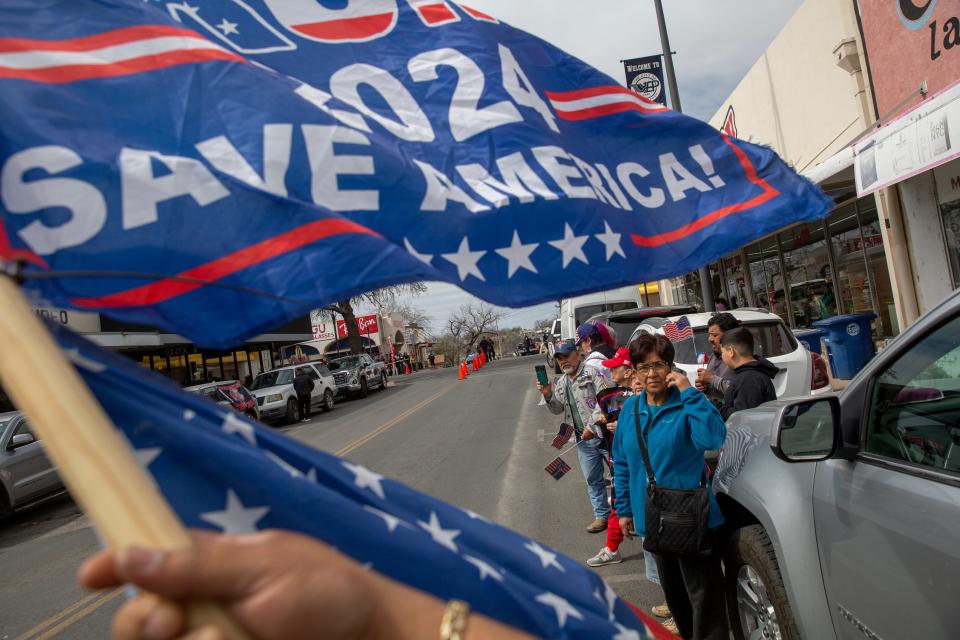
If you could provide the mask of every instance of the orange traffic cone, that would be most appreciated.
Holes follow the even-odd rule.
[[[480,362],[481,367],[486,364],[486,360],[485,358],[484,351],[481,350],[478,354]]]
[[[407,363],[406,366],[406,375],[411,375],[411,368],[409,363]]]
[[[469,377],[469,368],[465,361],[460,364],[464,373],[464,377],[467,378]]]
[[[458,380],[463,380],[466,378],[464,366],[462,362],[459,367],[459,371]]]

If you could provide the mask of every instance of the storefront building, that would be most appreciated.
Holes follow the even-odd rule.
[[[873,194],[858,197],[852,163],[836,161],[873,124],[873,117],[854,3],[831,0],[806,0],[710,121],[715,127],[742,139],[771,146],[800,172],[816,182],[836,202],[836,207],[824,221],[792,225],[751,244],[709,266],[714,293],[727,308],[760,307],[778,314],[792,329],[806,328],[818,320],[842,313],[875,312],[874,334],[880,339],[898,334],[901,324],[890,276],[881,215],[882,203]],[[660,283],[665,303],[690,303],[701,306],[699,277],[696,272]]]
[[[878,127],[853,145],[853,157],[858,193],[890,201],[888,225],[895,233],[889,248],[895,287],[905,291],[902,311],[906,322],[931,309],[960,286],[960,2],[905,0],[899,3],[863,0],[858,5],[876,112],[880,115]]]
[[[145,326],[119,322],[100,314],[60,309],[36,308],[38,315],[67,327],[102,347],[126,355],[143,366],[168,377],[183,387],[215,380],[244,380],[276,366],[280,363],[280,351],[284,347],[310,338],[310,320],[306,317],[292,321],[233,349],[221,350],[202,349],[178,335],[162,333]]]

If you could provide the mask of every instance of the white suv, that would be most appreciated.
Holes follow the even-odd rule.
[[[256,397],[260,412],[260,417],[263,422],[280,421],[295,423],[301,419],[299,407],[293,385],[297,370],[302,368],[307,370],[315,385],[311,395],[311,410],[319,408],[325,411],[333,410],[337,388],[332,374],[326,366],[318,363],[304,363],[272,370],[257,375],[250,389]]]
[[[779,371],[773,381],[778,398],[825,393],[831,390],[825,362],[819,355],[810,352],[798,342],[780,317],[766,310],[750,308],[729,311],[743,326],[749,329],[754,337],[757,355],[762,356],[778,367]],[[686,314],[694,333],[693,346],[677,345],[676,366],[686,372],[692,383],[696,378],[696,372],[700,367],[697,362],[697,355],[701,353],[709,355],[714,353],[708,339],[708,322],[714,313]],[[650,318],[638,326],[631,337],[630,342],[642,333],[663,334],[663,325],[668,321],[677,321],[681,315],[668,318]]]

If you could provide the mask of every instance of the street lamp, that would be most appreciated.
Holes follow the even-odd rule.
[[[672,54],[665,22],[664,14],[661,0],[654,0],[661,43],[663,52],[664,68],[667,78],[671,106],[674,111],[682,112],[672,58]],[[708,265],[698,269],[705,311],[714,311],[714,298],[712,288],[712,282]]]

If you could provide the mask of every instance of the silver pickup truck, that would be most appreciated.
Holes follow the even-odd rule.
[[[386,366],[383,362],[375,361],[367,354],[356,354],[329,361],[329,369],[333,373],[338,395],[356,395],[360,397],[366,397],[371,387],[385,389],[387,385],[387,379]]]

